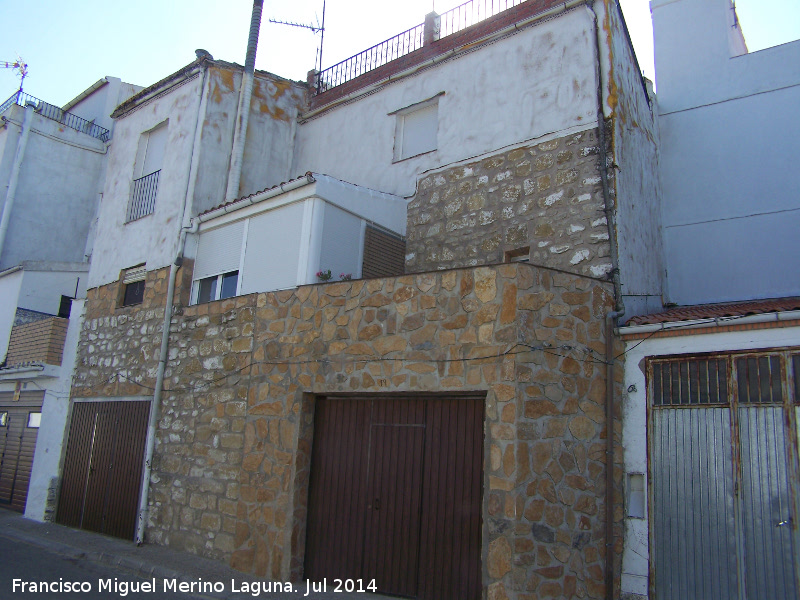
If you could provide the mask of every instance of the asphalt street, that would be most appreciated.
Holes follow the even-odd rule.
[[[62,557],[25,542],[0,539],[0,599],[34,598],[38,600],[108,600],[122,597],[132,600],[151,600],[164,597],[160,581],[156,582],[156,592],[130,591],[144,584],[153,585],[153,580],[144,579],[104,565],[95,564],[88,560]],[[175,592],[168,595],[176,600],[196,600],[197,596]],[[58,592],[58,589],[69,589],[76,583],[85,591]],[[39,582],[47,582],[49,591],[40,592]],[[31,583],[37,587],[31,589]]]

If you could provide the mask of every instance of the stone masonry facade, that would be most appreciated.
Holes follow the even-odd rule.
[[[527,247],[530,251],[524,254],[532,263],[601,278],[612,269],[609,253],[609,234],[599,169],[598,130],[587,131],[512,150],[426,176],[419,181],[416,195],[408,205],[407,272],[422,272],[454,267],[501,263],[506,255]]]
[[[172,320],[169,357],[150,490],[149,540],[227,562],[239,570],[275,580],[301,580],[306,536],[306,507],[312,450],[315,395],[338,392],[378,394],[396,392],[485,392],[482,564],[486,598],[529,600],[552,597],[602,598],[604,591],[605,414],[604,315],[614,306],[611,283],[525,264],[504,264],[300,287],[293,290],[255,294],[186,308],[182,303]],[[148,304],[120,310],[108,305],[114,289],[90,292],[74,392],[84,396],[142,395],[154,370],[160,330],[158,309]],[[618,453],[614,458],[615,506],[621,506],[620,428],[613,427]],[[149,273],[148,288],[165,290],[165,270]],[[615,512],[616,539],[621,540],[622,513]]]
[[[119,305],[123,292],[121,280],[88,290],[82,331],[78,345],[78,363],[73,381],[72,395],[78,397],[109,397],[151,395],[154,387],[162,334],[168,282],[169,268],[164,268],[147,272],[142,304],[124,307]],[[186,260],[177,273],[174,301],[178,313],[188,303],[193,261]]]

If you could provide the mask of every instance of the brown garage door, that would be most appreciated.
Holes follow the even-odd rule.
[[[56,520],[60,524],[89,530],[127,539],[133,539],[135,533],[150,404],[150,401],[104,401],[100,402],[75,402],[73,409]]]
[[[0,504],[17,511],[23,512],[25,508],[41,414],[44,392],[22,392],[15,401],[13,392],[0,394]]]
[[[309,504],[305,574],[311,582],[327,578],[375,580],[379,592],[414,598],[444,600],[451,599],[468,600],[481,598],[480,550],[484,396],[388,396],[381,397],[329,397],[317,399]]]

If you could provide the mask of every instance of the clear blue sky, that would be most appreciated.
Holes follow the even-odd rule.
[[[205,48],[217,58],[243,64],[253,0],[137,0],[122,2],[107,0],[38,0],[34,3],[0,0],[3,30],[0,40],[0,61],[23,57],[30,67],[25,89],[29,94],[61,106],[105,75],[117,76],[130,83],[148,86],[192,61],[195,48]],[[323,66],[329,66],[419,23],[433,7],[433,0],[327,0]],[[269,18],[315,24],[321,17],[322,0],[265,0],[256,67],[290,78],[304,80],[306,72],[314,66],[319,37],[306,30],[271,24]],[[800,0],[737,0],[738,10],[749,48],[755,50],[800,38]],[[652,35],[648,0],[621,0],[642,69],[652,79]],[[0,70],[0,102],[18,88],[18,80],[12,70]],[[458,0],[435,0],[435,9],[439,14],[463,2]]]

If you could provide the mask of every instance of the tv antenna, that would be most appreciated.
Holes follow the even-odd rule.
[[[24,80],[28,73],[28,65],[22,58],[18,56],[16,61],[0,61],[0,68],[12,69],[16,71],[17,75],[20,79],[20,83],[19,92],[22,92]]]
[[[321,33],[321,38],[318,55],[319,66],[319,70],[322,70],[322,52],[324,40],[325,22],[325,8],[326,0],[323,0],[322,17],[321,25],[317,17],[317,25],[312,25],[273,19],[269,19],[270,23],[280,24],[295,27],[311,30],[314,34]]]

